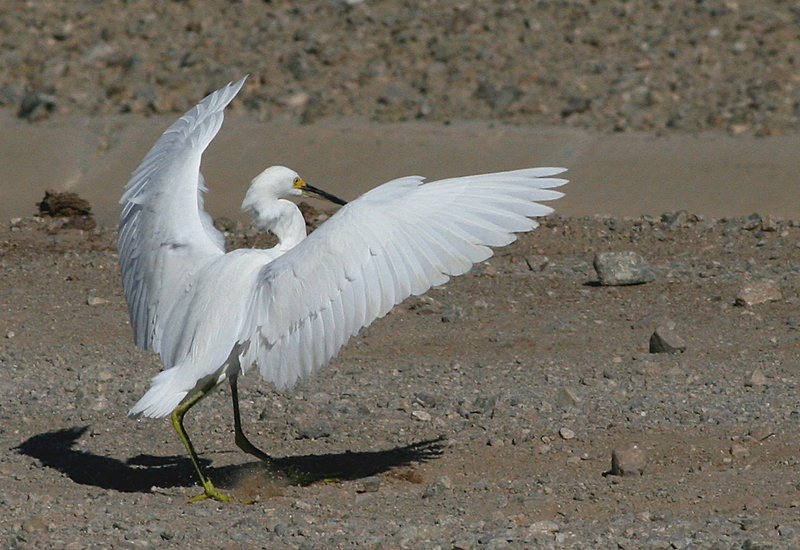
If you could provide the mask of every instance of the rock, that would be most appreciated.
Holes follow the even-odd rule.
[[[767,423],[762,423],[758,422],[751,425],[748,432],[748,436],[754,440],[758,442],[763,441],[767,439],[775,434],[775,430],[773,426]]]
[[[756,369],[752,374],[749,380],[745,384],[745,386],[750,387],[763,386],[767,384],[767,378],[760,369]]]
[[[452,484],[451,480],[448,476],[444,476],[437,479],[427,486],[422,496],[424,498],[432,498],[444,495],[446,491],[452,488]]]
[[[624,252],[605,252],[597,253],[593,263],[601,285],[606,286],[613,286],[641,284],[655,280],[655,275],[651,268],[641,255],[633,251]]]
[[[772,215],[768,215],[762,219],[761,223],[761,227],[762,231],[769,232],[775,232],[779,229],[779,225],[778,221]]]
[[[564,387],[558,391],[556,398],[555,403],[559,408],[565,409],[573,406],[580,402],[580,399],[574,391],[568,388]]]
[[[687,346],[684,340],[676,331],[674,326],[662,325],[657,328],[650,337],[649,348],[649,353],[681,353],[687,350]]]
[[[21,101],[17,114],[18,117],[33,122],[42,120],[46,118],[56,110],[58,103],[56,98],[52,95],[44,93],[31,93],[24,96]]]
[[[749,454],[749,450],[746,446],[739,444],[733,444],[729,450],[731,455],[735,458],[746,458]]]
[[[612,452],[612,465],[610,474],[617,476],[642,476],[647,462],[647,455],[644,449],[635,443],[621,447],[615,448]]]
[[[563,439],[568,440],[574,439],[576,435],[574,431],[568,428],[564,427],[563,427],[559,429],[559,434]]]
[[[681,210],[676,212],[669,212],[661,214],[661,219],[662,223],[666,224],[668,228],[672,230],[681,227],[689,222],[689,213],[685,210]]]
[[[415,392],[415,398],[416,402],[420,403],[423,407],[428,408],[435,408],[437,404],[437,400],[435,395],[423,392]]]
[[[421,410],[417,410],[412,412],[412,417],[416,420],[423,422],[427,422],[431,421],[432,417],[428,412]]]
[[[330,436],[332,432],[330,426],[325,422],[318,422],[316,424],[302,428],[298,432],[299,439],[317,439]]]
[[[779,287],[774,281],[768,280],[764,280],[747,284],[740,289],[736,296],[735,305],[745,307],[768,302],[778,301],[782,300],[782,296]]]
[[[548,520],[540,520],[532,523],[528,528],[528,535],[533,536],[545,534],[552,534],[560,532],[560,526],[555,522]]]
[[[381,478],[375,476],[371,476],[365,478],[361,480],[363,491],[366,493],[377,492],[381,485]]]
[[[487,396],[478,396],[474,401],[471,408],[469,409],[469,413],[480,414],[491,413],[496,406],[497,401],[495,397]]]
[[[102,305],[108,303],[108,300],[96,296],[92,296],[87,299],[87,304],[91,306],[95,306]]]
[[[543,271],[550,264],[549,257],[542,255],[532,255],[525,258],[525,261],[530,271],[539,272]]]
[[[454,322],[460,319],[462,315],[462,310],[459,306],[450,305],[445,307],[442,313],[441,320],[442,322],[447,323]]]
[[[432,313],[434,314],[438,313],[441,314],[444,306],[436,300],[428,296],[415,296],[407,299],[407,304],[408,310],[426,314]]]

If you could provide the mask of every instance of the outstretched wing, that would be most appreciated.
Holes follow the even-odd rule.
[[[164,323],[175,301],[197,271],[208,262],[224,254],[224,238],[213,226],[210,216],[204,211],[202,194],[206,191],[200,171],[201,155],[219,131],[223,121],[223,110],[244,84],[244,78],[211,94],[167,129],[131,176],[120,202],[123,206],[119,227],[118,245],[124,287],[136,344],[141,347],[159,352]]]
[[[409,296],[419,294],[469,270],[473,264],[491,257],[493,247],[506,245],[515,240],[515,233],[533,230],[538,224],[532,217],[548,215],[553,209],[535,202],[560,198],[562,193],[550,189],[564,184],[566,180],[550,177],[565,171],[559,168],[537,168],[507,172],[455,178],[427,183],[420,177],[407,177],[395,180],[372,190],[344,207],[300,244],[262,268],[244,332],[239,338],[245,352],[241,359],[244,367],[257,363],[264,378],[281,387],[290,385],[328,362],[353,335]]]

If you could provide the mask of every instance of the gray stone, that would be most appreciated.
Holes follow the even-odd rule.
[[[17,113],[17,117],[31,121],[38,121],[48,117],[53,112],[56,110],[58,104],[56,98],[51,95],[43,93],[30,93],[23,97]]]
[[[643,447],[636,444],[630,444],[625,446],[616,448],[612,451],[612,466],[609,474],[619,476],[642,476],[647,462],[647,454]]]
[[[555,403],[559,408],[566,409],[575,405],[580,402],[580,399],[575,392],[571,389],[563,387],[557,392]]]
[[[447,323],[458,321],[462,315],[462,310],[459,306],[449,305],[442,311],[441,321]]]
[[[736,297],[735,305],[746,307],[763,303],[783,300],[779,287],[774,281],[768,280],[764,280],[747,284],[740,289]]]
[[[650,353],[682,353],[688,348],[683,338],[676,332],[674,326],[662,325],[657,328],[650,337],[649,346]]]
[[[316,424],[302,428],[298,431],[299,439],[317,439],[329,436],[331,435],[331,429],[327,422],[318,422]]]
[[[648,263],[641,255],[633,251],[623,252],[605,252],[597,253],[593,263],[601,285],[606,286],[632,285],[650,282],[655,279],[655,275]]]
[[[427,486],[422,496],[424,498],[435,498],[444,495],[446,491],[452,488],[452,484],[451,480],[448,476],[444,476],[437,479]]]
[[[688,223],[690,219],[688,212],[685,210],[680,210],[676,212],[669,212],[661,214],[661,221],[666,224],[669,229],[675,229],[680,227]]]
[[[752,387],[763,386],[767,384],[767,378],[760,369],[756,369],[752,374],[749,380],[745,384],[745,386]]]
[[[749,454],[749,448],[741,444],[733,444],[730,448],[730,453],[733,457],[738,459],[741,458],[746,458]]]
[[[559,429],[559,433],[560,437],[566,440],[570,440],[575,438],[576,435],[574,431],[568,428],[564,427],[563,427]]]
[[[525,261],[530,271],[539,272],[543,271],[550,263],[548,257],[543,255],[532,255],[525,258]]]
[[[363,492],[367,493],[376,492],[378,491],[381,485],[381,478],[374,476],[363,478],[362,483]]]
[[[528,528],[528,535],[533,536],[545,534],[552,534],[560,532],[560,525],[555,522],[548,520],[541,520],[532,523]]]

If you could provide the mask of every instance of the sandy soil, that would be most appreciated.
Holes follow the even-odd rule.
[[[0,214],[19,218],[0,229],[0,548],[78,549],[172,547],[303,549],[353,548],[384,549],[790,549],[800,547],[800,402],[797,397],[800,338],[800,202],[797,191],[797,10],[785,2],[463,2],[313,1],[106,2],[6,2],[0,9],[3,50],[0,54]],[[247,72],[252,75],[208,161],[212,208],[234,247],[267,242],[233,215],[247,180],[266,164],[285,161],[318,185],[350,197],[394,176],[417,173],[435,177],[540,164],[564,164],[572,181],[553,218],[470,273],[399,307],[352,340],[330,367],[290,391],[277,392],[251,374],[242,381],[243,412],[250,437],[283,465],[337,479],[303,486],[289,484],[234,447],[229,395],[220,390],[194,410],[186,422],[213,481],[238,501],[186,503],[199,492],[191,465],[167,420],[134,422],[124,416],[159,370],[158,358],[134,349],[119,279],[113,225],[114,205],[124,180],[169,121],[207,92]],[[65,229],[58,220],[29,217],[47,188],[78,190],[93,203],[101,225],[93,230]],[[596,251],[640,252],[655,270],[655,281],[626,287],[599,287],[592,263]],[[636,444],[648,457],[642,476],[610,476],[612,451]],[[742,287],[766,279],[778,285],[780,300],[746,307],[733,305]],[[688,349],[681,354],[648,353],[652,331],[671,322]],[[243,157],[231,169],[231,151]]]

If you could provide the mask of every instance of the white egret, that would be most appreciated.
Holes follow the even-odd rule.
[[[166,369],[153,378],[150,390],[131,408],[130,416],[164,417],[169,414],[194,464],[204,488],[203,498],[227,499],[204,474],[182,421],[188,410],[226,379],[232,391],[236,445],[263,461],[271,459],[249,442],[241,429],[236,378],[255,364],[265,380],[286,388],[329,362],[353,335],[407,297],[420,294],[492,256],[491,246],[504,246],[515,240],[515,233],[532,230],[539,224],[530,218],[549,214],[553,209],[535,202],[559,198],[563,194],[551,189],[566,182],[553,176],[565,170],[558,168],[537,168],[454,178],[426,183],[418,176],[398,178],[374,189],[346,205],[307,238],[302,213],[287,197],[315,194],[343,205],[343,200],[307,185],[295,172],[285,167],[270,167],[254,179],[241,207],[254,215],[255,223],[277,235],[278,245],[270,249],[243,249],[225,252],[223,237],[203,208],[204,180],[200,172],[201,156],[223,123],[223,110],[243,86],[245,78],[212,93],[167,129],[134,172],[123,194],[118,243],[123,283],[136,345],[158,352]]]

